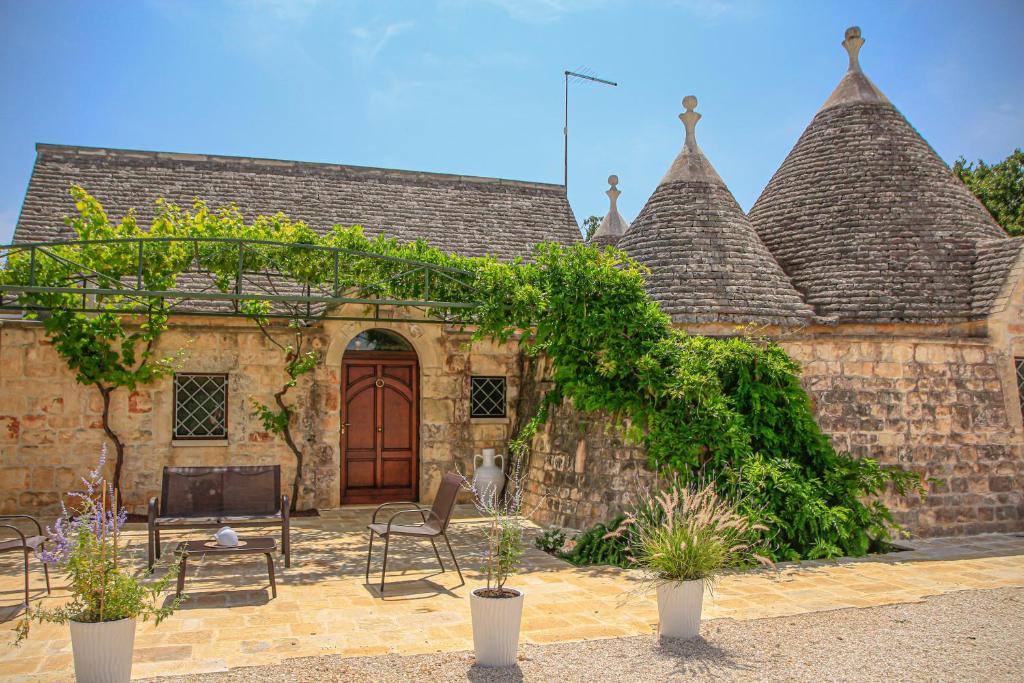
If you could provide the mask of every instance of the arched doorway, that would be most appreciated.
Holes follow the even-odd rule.
[[[414,348],[397,333],[382,329],[371,329],[361,333],[350,341],[343,356],[341,385],[341,503],[379,503],[402,500],[418,501],[418,430],[419,414],[418,361]]]

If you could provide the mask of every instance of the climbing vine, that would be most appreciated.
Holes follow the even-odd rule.
[[[138,386],[150,384],[174,369],[174,356],[155,357],[154,345],[169,323],[164,302],[158,298],[142,295],[130,297],[139,314],[125,317],[112,311],[123,303],[123,296],[95,296],[90,303],[91,313],[74,311],[81,303],[81,296],[71,291],[57,292],[24,292],[19,298],[28,311],[27,317],[40,319],[55,350],[82,385],[95,387],[101,398],[101,426],[114,448],[114,472],[110,482],[119,496],[125,457],[125,443],[110,422],[111,397],[121,387],[133,392]],[[0,275],[0,282],[7,284],[34,284],[40,287],[73,289],[87,280],[100,287],[117,286],[123,279],[138,278],[146,290],[170,289],[188,261],[187,250],[174,242],[154,242],[140,267],[137,252],[127,243],[94,244],[86,247],[54,246],[32,263],[28,252],[12,253]],[[95,240],[173,236],[175,226],[160,212],[148,230],[140,227],[132,211],[119,223],[112,223],[99,203],[80,187],[72,186],[71,193],[79,213],[66,221],[82,240]]]
[[[540,244],[530,258],[509,263],[448,254],[421,242],[402,244],[386,237],[367,238],[360,227],[337,227],[322,235],[281,215],[247,221],[235,207],[212,211],[199,202],[188,210],[165,204],[149,233],[138,230],[131,215],[117,228],[133,235],[164,234],[198,237],[231,237],[254,241],[243,249],[228,243],[200,243],[194,256],[223,292],[235,285],[240,263],[246,276],[263,278],[272,287],[287,286],[320,293],[337,286],[365,298],[423,299],[427,296],[423,279],[401,276],[410,267],[399,258],[465,271],[431,284],[430,299],[478,304],[462,315],[473,328],[474,340],[507,341],[517,336],[525,354],[549,359],[551,388],[524,424],[512,447],[524,451],[555,405],[568,399],[581,411],[601,411],[622,427],[628,438],[645,446],[652,467],[691,480],[712,480],[722,493],[742,499],[746,515],[769,528],[768,545],[775,558],[811,558],[863,554],[889,536],[894,521],[879,496],[891,489],[901,496],[921,486],[916,474],[836,451],[814,420],[809,398],[799,383],[799,366],[773,341],[751,337],[711,338],[688,335],[677,329],[644,291],[645,270],[622,252],[583,245]],[[298,463],[292,503],[297,500],[304,459],[291,433],[295,410],[286,400],[289,390],[320,361],[316,353],[305,348],[304,333],[327,309],[246,299],[236,307],[264,332],[280,352],[284,378],[273,407],[255,402],[256,415],[268,430],[283,436]],[[74,224],[81,238],[109,223],[93,200],[80,192],[86,210]],[[154,264],[156,277],[170,285],[184,264],[168,246],[165,263]],[[287,341],[279,341],[268,321],[272,314],[287,319]],[[144,333],[120,344],[145,344],[144,359],[152,345]],[[117,253],[98,259],[116,274]],[[163,329],[167,319],[157,316],[153,330]],[[16,279],[21,271],[9,268],[3,276]],[[336,253],[310,246],[342,248]],[[279,242],[285,246],[261,245],[261,241]]]

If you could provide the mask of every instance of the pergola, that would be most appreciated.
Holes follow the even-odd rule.
[[[245,317],[241,302],[264,301],[272,305],[265,317],[316,320],[383,320],[380,307],[411,307],[424,311],[422,319],[402,319],[408,322],[455,324],[463,321],[463,315],[480,304],[470,301],[475,274],[470,271],[365,251],[311,244],[210,237],[139,237],[92,240],[68,240],[0,245],[0,260],[27,254],[28,262],[27,276],[18,282],[0,284],[0,311],[23,312],[40,311],[42,307],[23,301],[22,294],[69,295],[62,306],[78,312],[111,312],[129,315],[146,313],[156,301],[168,315]],[[153,288],[147,284],[147,260],[162,258],[172,251],[182,260],[172,287]],[[133,265],[114,275],[101,272],[87,265],[81,255],[92,249],[112,249]],[[60,282],[45,282],[39,277],[48,260],[63,267],[70,275]],[[288,267],[290,260],[302,256],[316,271],[315,277]],[[334,312],[348,303],[368,306],[365,315],[341,315]],[[231,263],[230,271],[210,269],[207,265],[214,257],[221,264]],[[370,276],[354,280],[357,272]],[[466,293],[462,301],[452,293]]]

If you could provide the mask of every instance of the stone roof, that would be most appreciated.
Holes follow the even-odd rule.
[[[143,223],[152,217],[157,197],[188,206],[198,197],[214,208],[235,202],[248,217],[281,212],[324,232],[336,225],[362,225],[370,237],[383,232],[402,241],[424,239],[438,248],[470,256],[490,254],[505,260],[528,255],[536,243],[549,240],[567,244],[581,241],[578,227],[562,185],[340,165],[234,157],[122,150],[39,144],[37,157],[15,234],[16,242],[50,241],[72,236],[62,217],[75,212],[68,190],[70,183],[78,183],[100,200],[111,217],[119,217],[134,206]]]
[[[608,177],[610,188],[605,192],[609,199],[610,205],[609,210],[591,237],[590,243],[599,247],[616,246],[620,239],[629,229],[629,225],[620,214],[617,209],[617,200],[621,193],[617,187],[619,180],[615,174]]]
[[[789,325],[805,324],[812,321],[813,314],[760,240],[730,192],[697,145],[694,129],[700,115],[694,111],[697,99],[690,96],[683,101],[686,112],[680,116],[686,127],[686,139],[682,150],[618,246],[652,271],[647,280],[648,291],[675,323],[755,323]]]
[[[910,124],[861,71],[858,56],[863,41],[859,29],[850,28],[843,43],[850,55],[849,71],[804,132],[749,213],[751,223],[795,285],[819,314],[845,321],[874,322],[938,322],[963,320],[978,316],[1002,262],[984,265],[990,256],[1004,252],[999,246],[976,249],[978,240],[1008,241],[1006,236],[987,211]],[[975,277],[975,262],[988,274]]]
[[[975,242],[976,259],[971,284],[972,309],[975,315],[982,316],[997,312],[1003,309],[1008,300],[1013,284],[1019,280],[1024,272],[1024,266],[1021,262],[1021,253],[1024,246],[1024,238],[999,238]]]

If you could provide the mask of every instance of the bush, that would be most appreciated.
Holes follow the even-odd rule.
[[[564,529],[558,528],[551,528],[541,533],[535,540],[535,547],[549,554],[555,554],[560,552],[563,548],[567,540],[567,535]]]
[[[610,565],[625,568],[633,567],[627,540],[624,536],[615,534],[627,516],[620,515],[606,524],[598,524],[567,543],[565,549],[559,556],[577,566],[592,565]]]

